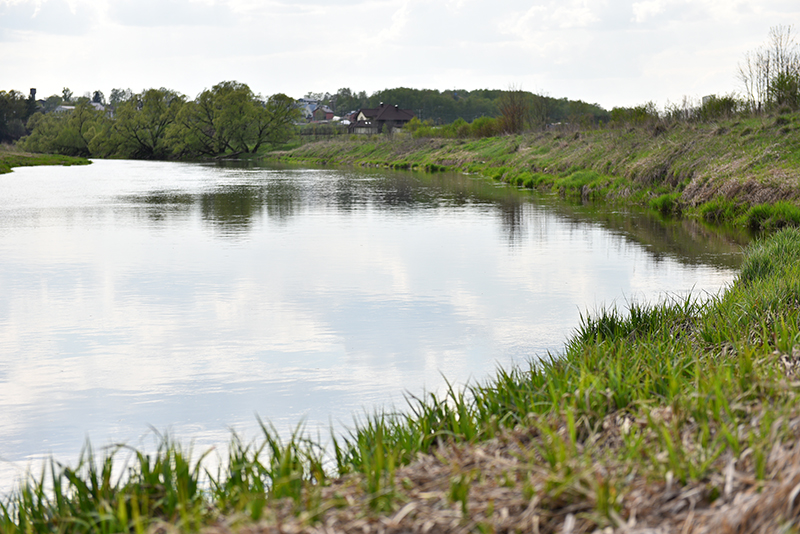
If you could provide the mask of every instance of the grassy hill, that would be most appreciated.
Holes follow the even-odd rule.
[[[647,205],[666,214],[696,217],[713,222],[733,224],[760,230],[800,224],[800,210],[796,208],[800,195],[800,113],[729,119],[713,122],[660,122],[626,128],[580,129],[563,126],[544,132],[477,139],[416,139],[406,132],[389,136],[332,138],[268,156],[272,159],[319,164],[382,166],[423,171],[453,170],[480,174],[518,186],[554,191],[564,196],[586,200]]]

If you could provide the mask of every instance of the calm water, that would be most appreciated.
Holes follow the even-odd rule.
[[[231,428],[255,438],[256,413],[286,433],[304,419],[309,429],[348,426],[356,415],[380,406],[403,405],[403,393],[440,390],[445,376],[454,383],[488,379],[494,369],[559,351],[582,312],[604,304],[658,299],[667,294],[716,293],[733,279],[741,244],[686,223],[666,226],[640,215],[570,207],[468,176],[336,170],[279,169],[99,160],[89,167],[27,167],[0,177],[0,490],[7,491],[16,477],[48,455],[73,463],[87,437],[96,446],[122,441],[137,445],[153,426],[201,449],[228,442]]]

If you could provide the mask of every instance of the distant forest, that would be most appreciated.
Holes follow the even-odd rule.
[[[436,125],[451,124],[461,119],[469,123],[481,117],[498,117],[501,113],[501,99],[505,93],[519,91],[515,87],[508,90],[448,90],[444,91],[425,89],[398,88],[379,91],[368,96],[365,91],[355,92],[348,88],[343,88],[334,93],[309,93],[305,96],[330,107],[337,115],[342,116],[362,108],[376,108],[382,102],[388,105],[396,105],[410,110],[422,121],[430,120]],[[566,122],[595,123],[608,122],[611,113],[597,104],[589,104],[579,100],[559,99],[523,91],[529,103],[529,108],[536,111],[542,123],[561,123]]]

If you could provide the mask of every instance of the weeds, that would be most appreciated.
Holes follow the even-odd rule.
[[[562,353],[530,363],[527,368],[499,369],[492,380],[459,388],[451,385],[443,395],[409,396],[405,412],[378,411],[361,419],[346,436],[333,436],[327,451],[299,427],[283,440],[271,425],[259,421],[263,436],[247,444],[233,434],[227,456],[215,474],[201,468],[205,455],[197,458],[164,435],[152,454],[122,446],[108,449],[99,458],[87,444],[75,468],[52,461],[0,503],[0,532],[145,532],[164,522],[187,532],[220,522],[294,522],[299,528],[348,516],[348,531],[360,531],[362,518],[384,515],[443,527],[454,520],[447,510],[457,509],[459,524],[480,531],[504,531],[514,513],[518,530],[535,524],[544,531],[559,530],[563,524],[579,524],[586,532],[652,516],[652,525],[673,519],[658,513],[664,501],[652,500],[652,509],[635,508],[648,492],[685,492],[699,511],[713,502],[731,503],[733,491],[780,486],[794,442],[799,438],[798,380],[800,365],[800,230],[787,229],[750,247],[737,282],[724,294],[701,302],[691,298],[673,299],[651,306],[632,303],[623,311],[613,307],[586,314]],[[738,478],[732,475],[737,469],[748,474]],[[796,525],[796,516],[783,519]]]
[[[730,224],[756,231],[774,231],[783,227],[800,225],[798,155],[795,136],[780,132],[797,122],[798,112],[774,120],[783,124],[778,128],[764,117],[731,116],[720,111],[730,104],[730,97],[721,97],[703,113],[715,119],[665,124],[623,120],[619,124],[630,122],[631,128],[583,128],[571,135],[562,130],[490,137],[471,140],[443,138],[421,139],[406,135],[390,139],[374,136],[368,140],[353,136],[347,139],[306,144],[292,151],[272,155],[267,158],[298,161],[381,166],[437,172],[444,170],[478,174],[519,187],[558,193],[565,197],[604,201],[619,205],[639,204],[667,216],[696,217],[713,224]]]

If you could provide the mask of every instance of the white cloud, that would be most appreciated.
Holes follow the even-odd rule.
[[[510,0],[501,4],[487,0],[269,0],[141,0],[0,0],[0,53],[6,90],[38,87],[44,96],[58,92],[66,85],[79,94],[101,88],[106,94],[112,87],[169,87],[191,96],[226,78],[243,81],[262,94],[282,92],[298,97],[310,90],[334,91],[341,86],[369,92],[399,85],[422,88],[503,88],[514,82],[525,88],[599,103],[607,107],[679,99],[684,95],[723,93],[735,89],[735,66],[744,53],[765,41],[770,25],[800,23],[800,8],[794,0],[608,0],[600,1]]]
[[[632,4],[633,18],[635,22],[640,23],[644,22],[651,18],[664,12],[666,6],[667,0],[648,0],[641,2],[635,2]]]
[[[197,26],[218,26],[231,24],[234,18],[232,12],[226,5],[219,3],[188,0],[117,0],[108,4],[108,16],[111,21],[124,26],[164,27]]]
[[[20,34],[24,33],[60,35],[79,35],[86,34],[96,20],[96,13],[89,5],[65,0],[47,0],[27,1],[14,0],[0,3],[0,42],[11,37],[20,38]]]

